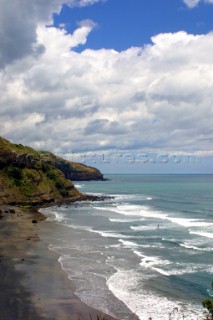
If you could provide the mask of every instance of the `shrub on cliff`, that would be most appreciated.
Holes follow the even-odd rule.
[[[202,304],[205,309],[207,309],[207,313],[205,319],[206,320],[213,320],[213,300],[211,299],[207,299],[203,301]],[[213,291],[213,281],[211,284],[212,288]]]
[[[11,165],[11,166],[8,167],[6,171],[9,178],[20,180],[22,177],[22,172],[20,168],[16,167]]]
[[[22,169],[18,167],[11,165],[6,168],[6,173],[9,179],[13,181],[12,182],[17,186],[20,186],[21,185],[22,175]]]

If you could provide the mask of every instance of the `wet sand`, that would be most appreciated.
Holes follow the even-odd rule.
[[[100,312],[87,306],[74,294],[74,287],[72,281],[68,280],[66,273],[63,271],[59,263],[57,254],[49,250],[46,243],[39,238],[39,225],[44,218],[38,211],[14,207],[2,206],[0,208],[4,213],[0,221],[0,300],[1,320],[43,320],[47,319],[56,320],[86,320],[97,319],[97,315],[101,316]],[[4,212],[11,208],[15,209],[15,213]],[[105,315],[104,319],[113,320],[113,318]]]

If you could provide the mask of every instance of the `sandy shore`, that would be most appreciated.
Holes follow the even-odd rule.
[[[67,276],[58,262],[57,254],[48,250],[47,243],[39,239],[39,224],[45,217],[35,210],[14,207],[2,206],[0,208],[4,213],[0,220],[0,300],[1,320],[42,320],[46,319],[57,320],[87,320],[96,319],[100,312],[89,307],[74,295],[74,289],[72,281],[68,280]],[[105,315],[105,319],[112,320],[113,318]],[[15,212],[8,212],[9,208],[15,210]]]

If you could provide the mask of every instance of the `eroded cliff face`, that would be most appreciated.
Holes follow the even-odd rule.
[[[66,179],[63,173],[49,162],[44,159],[40,153],[31,148],[11,143],[5,139],[0,138],[0,204],[13,204],[34,205],[52,202],[56,200],[67,199],[77,199],[81,197],[81,195],[70,180]]]
[[[57,168],[57,169],[61,170],[66,178],[73,181],[79,181],[100,180],[104,180],[103,174],[97,169],[80,163],[67,161],[49,152],[42,152],[41,154],[43,159],[47,161]]]

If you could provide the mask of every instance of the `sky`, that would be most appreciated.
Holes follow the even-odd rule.
[[[136,173],[213,173],[213,152],[212,148],[213,134],[212,124],[213,110],[213,0],[36,0],[14,0],[9,7],[7,0],[0,0],[0,120],[1,136],[14,142],[30,146],[39,150],[49,150],[68,159],[80,161],[98,167],[105,173],[131,172]],[[186,155],[191,156],[191,160],[186,160]]]

